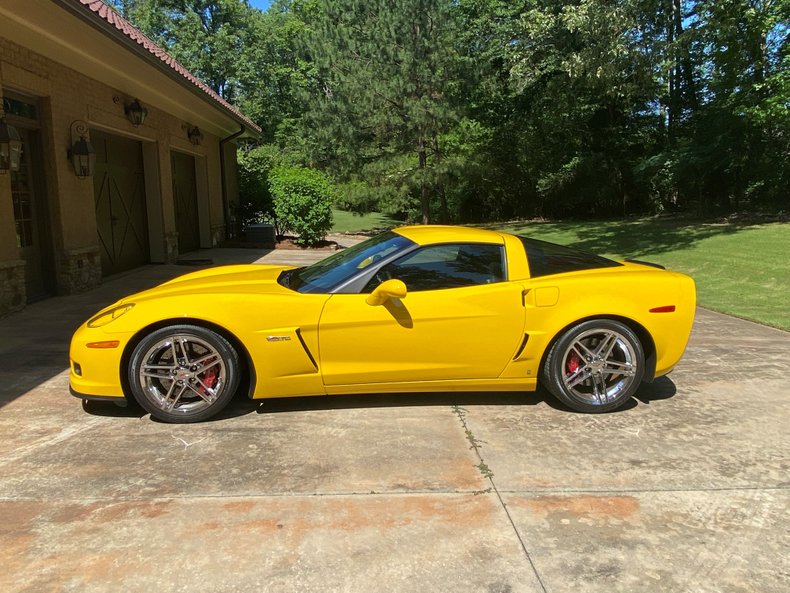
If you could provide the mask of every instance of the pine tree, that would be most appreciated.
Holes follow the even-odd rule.
[[[442,157],[441,137],[458,117],[452,95],[457,83],[459,58],[454,48],[455,30],[450,0],[325,0],[317,4],[308,22],[307,57],[316,67],[316,79],[313,87],[311,129],[323,136],[319,142],[336,153],[327,158],[345,158],[345,167],[361,169],[370,164],[380,178],[389,178],[413,190],[419,200],[421,222],[429,223],[432,213],[432,203],[438,197],[441,218],[447,217],[443,188],[439,175]]]

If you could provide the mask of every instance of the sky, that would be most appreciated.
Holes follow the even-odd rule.
[[[266,10],[271,3],[271,0],[249,0],[250,5],[254,7],[259,8],[262,10]]]

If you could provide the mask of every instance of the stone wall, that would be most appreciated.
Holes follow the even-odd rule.
[[[62,251],[58,263],[58,284],[66,294],[83,292],[95,287],[100,283],[102,275],[100,251],[98,247],[82,248]]]
[[[165,245],[165,263],[172,264],[177,260],[179,254],[178,249],[178,232],[167,232],[164,237]]]
[[[25,270],[25,262],[21,260],[0,262],[0,316],[16,311],[21,310],[26,305]]]

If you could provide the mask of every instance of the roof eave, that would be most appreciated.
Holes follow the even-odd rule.
[[[259,138],[262,130],[251,120],[236,113],[214,99],[202,89],[194,84],[156,56],[97,14],[73,0],[51,0],[55,3],[79,19],[88,24],[101,33],[109,37],[166,75],[172,80],[233,120],[245,130],[241,137]]]

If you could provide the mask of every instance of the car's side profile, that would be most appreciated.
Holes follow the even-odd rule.
[[[87,399],[109,399],[118,403],[131,396],[155,417],[172,423],[203,420],[219,412],[243,384],[251,398],[361,393],[534,390],[540,380],[548,390],[575,411],[605,412],[623,406],[641,383],[670,372],[681,357],[689,337],[695,309],[695,287],[690,277],[638,262],[618,262],[544,242],[500,232],[463,227],[415,226],[384,233],[305,268],[253,265],[225,266],[192,273],[118,301],[83,324],[73,336],[70,352],[72,394]]]

